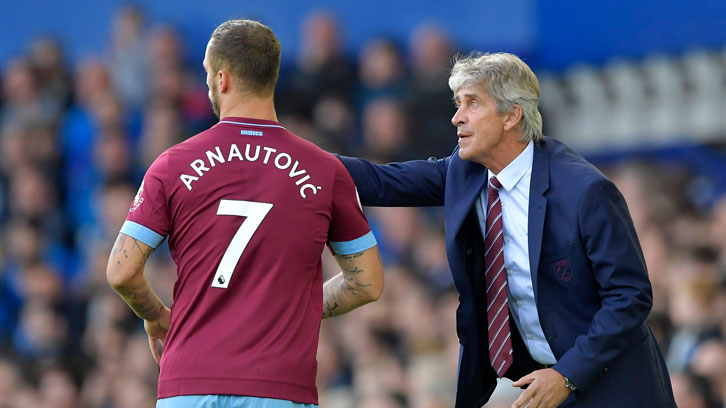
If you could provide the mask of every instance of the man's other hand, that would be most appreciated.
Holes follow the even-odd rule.
[[[515,387],[522,387],[529,384],[527,388],[513,404],[511,408],[554,408],[558,406],[568,397],[570,390],[565,385],[565,377],[557,371],[551,368],[537,370],[522,377],[511,385]]]

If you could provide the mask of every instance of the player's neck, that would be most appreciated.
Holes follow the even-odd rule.
[[[224,102],[230,103],[222,103],[220,107],[220,119],[227,117],[240,117],[273,121],[277,121],[277,118],[274,106],[273,96],[265,97],[255,97],[247,95],[240,97]]]

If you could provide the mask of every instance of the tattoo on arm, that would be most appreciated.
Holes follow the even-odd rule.
[[[323,310],[322,317],[323,319],[337,315],[336,311],[339,307],[335,294],[333,289],[333,285],[326,284],[323,288]],[[331,279],[332,282],[334,280],[338,277]]]
[[[158,318],[163,308],[163,304],[153,290],[143,273],[143,269],[146,262],[154,249],[146,245],[140,245],[140,241],[121,232],[118,237],[112,251],[116,267],[121,268],[131,268],[137,272],[125,284],[114,287],[131,308],[140,318],[152,321]]]
[[[346,255],[335,255],[338,257],[344,260],[351,260],[359,257],[363,255],[364,253],[365,252],[360,252],[358,253]]]
[[[126,290],[121,290],[119,293],[124,299],[135,313],[142,319],[152,321],[158,318],[162,310],[163,306],[146,279],[145,278],[143,284],[139,285]]]
[[[322,317],[323,319],[340,315],[371,301],[366,299],[366,295],[363,291],[373,285],[361,279],[361,276],[365,271],[354,264],[353,260],[363,255],[362,251],[361,253],[346,255],[336,255],[343,271],[325,283],[323,289],[323,310]]]
[[[140,246],[138,240],[125,234],[121,233],[118,237],[114,246],[113,253],[117,254],[116,258],[118,265],[122,265],[124,260],[128,260],[130,251],[137,251],[142,256],[133,264],[143,267],[151,254],[154,250],[154,248],[144,245],[148,248],[145,249]],[[119,254],[123,255],[123,260],[117,255]],[[132,241],[127,244],[127,240]]]

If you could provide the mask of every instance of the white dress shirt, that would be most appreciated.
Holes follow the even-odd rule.
[[[499,193],[502,210],[504,245],[504,259],[508,282],[508,295],[509,307],[518,329],[533,359],[542,364],[554,364],[556,360],[542,330],[535,301],[529,258],[528,239],[528,215],[530,184],[534,151],[534,145],[531,141],[523,152],[508,165],[497,176],[489,171],[488,178],[496,176],[502,187]],[[487,187],[485,187],[476,202],[476,209],[483,237],[486,230]]]

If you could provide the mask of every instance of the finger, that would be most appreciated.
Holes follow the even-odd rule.
[[[530,384],[534,381],[534,377],[530,374],[529,374],[522,377],[512,384],[515,387],[521,387],[525,385]]]
[[[148,338],[149,344],[149,348],[151,352],[152,356],[152,358],[153,358],[155,362],[157,358],[156,357],[155,342],[153,338],[151,337]]]
[[[521,408],[526,406],[529,407],[527,404],[533,396],[533,392],[532,389],[528,389],[521,394],[517,400],[513,403],[512,408]]]
[[[547,405],[544,405],[540,398],[539,399],[536,395],[531,398],[526,406],[526,408],[543,408]]]
[[[153,359],[158,365],[160,362],[160,360],[157,346],[156,339],[154,338],[149,337],[149,344]]]
[[[527,399],[523,400],[517,399],[513,404],[511,408],[530,408],[528,404],[529,401],[532,401]]]

